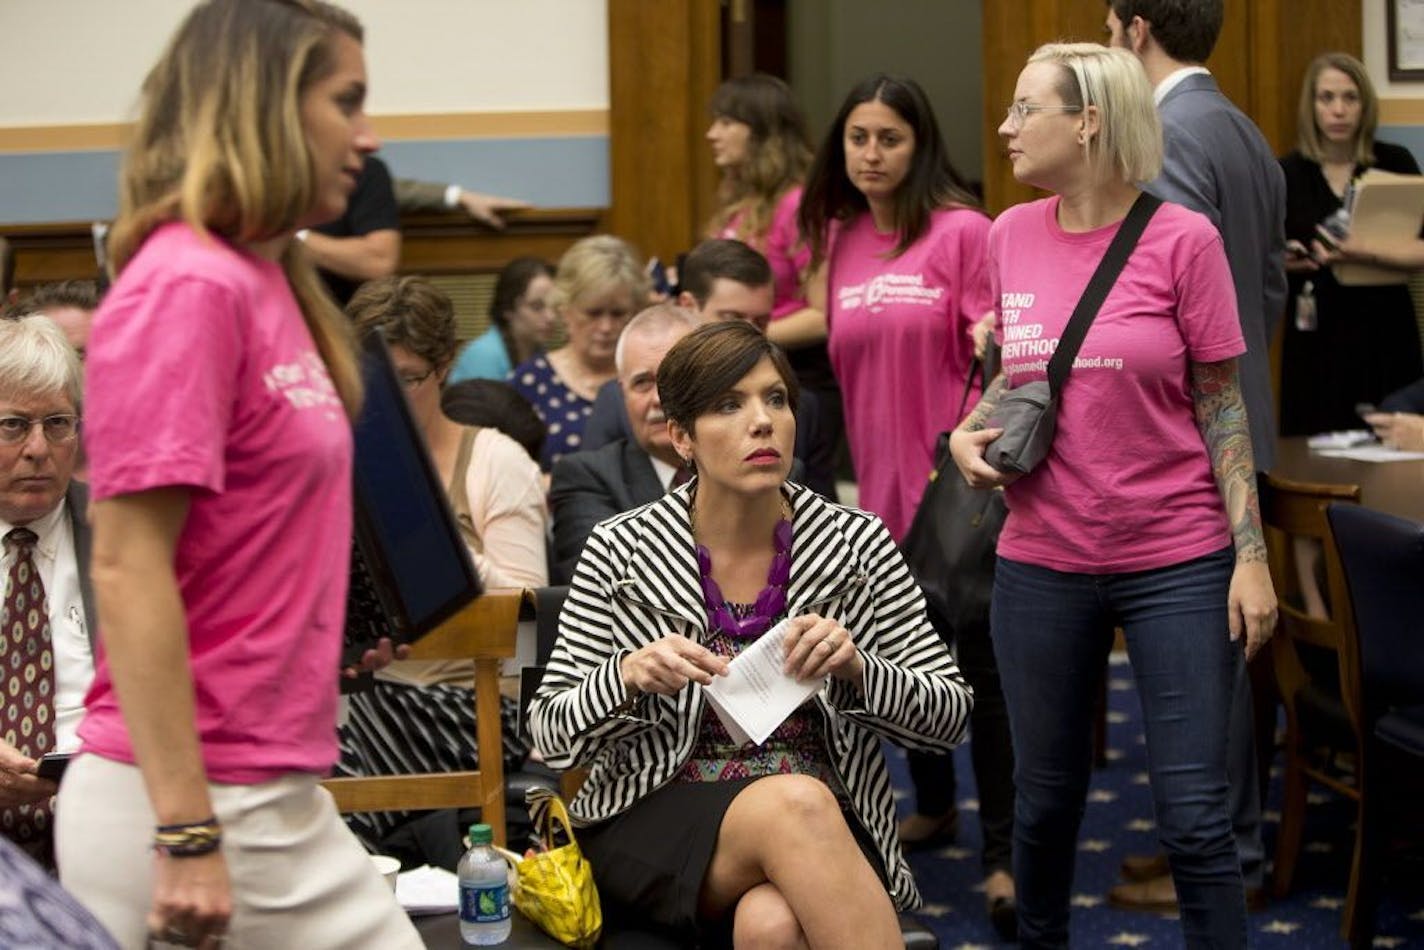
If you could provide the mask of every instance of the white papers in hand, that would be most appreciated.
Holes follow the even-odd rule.
[[[730,662],[726,676],[715,676],[712,684],[704,688],[704,693],[730,735],[741,746],[750,741],[760,746],[787,717],[822,687],[825,678],[801,682],[783,671],[785,656],[784,639],[789,620],[784,620],[769,630]]]
[[[399,904],[412,916],[441,914],[458,911],[458,876],[442,868],[426,865],[398,874],[396,884],[396,894]]]

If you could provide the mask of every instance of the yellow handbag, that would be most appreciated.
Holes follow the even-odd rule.
[[[512,884],[513,902],[518,910],[550,936],[567,946],[584,950],[591,950],[596,944],[602,928],[601,908],[591,869],[580,850],[564,803],[556,793],[544,788],[533,788],[526,793],[532,822],[545,849],[525,858],[508,851],[502,852],[516,871],[517,879]],[[555,833],[561,825],[568,843],[555,848]]]

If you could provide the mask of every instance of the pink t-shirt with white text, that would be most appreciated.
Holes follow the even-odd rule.
[[[899,240],[897,234],[877,232],[870,214],[861,214],[841,228],[833,229],[829,261],[829,353],[843,393],[846,429],[858,483],[860,506],[880,516],[897,542],[905,535],[928,480],[938,433],[954,427],[974,347],[967,331],[993,306],[985,259],[989,219],[980,211],[960,208],[933,211],[928,230],[899,257],[890,256]]]
[[[1166,202],[1156,212],[1089,329],[1061,395],[1056,435],[1049,455],[1039,466],[1007,489],[1009,513],[997,549],[1004,558],[1067,572],[1112,573],[1162,568],[1208,554],[1232,543],[1207,449],[1195,421],[1189,364],[1223,361],[1244,352],[1231,274],[1220,236],[1206,216]],[[1015,206],[996,219],[989,236],[991,281],[998,304],[996,331],[1010,387],[1046,378],[1047,362],[1082,293],[1120,224],[1081,233],[1067,233],[1056,223],[1057,197]]]
[[[208,777],[214,782],[254,784],[291,771],[326,773],[336,758],[337,677],[344,616],[352,522],[350,426],[280,266],[197,234],[184,223],[170,223],[154,231],[123,271],[97,314],[87,352],[85,441],[95,501],[171,485],[188,488],[190,508],[177,543],[175,570],[186,615],[198,730]],[[80,731],[84,751],[122,762],[134,762],[133,750],[102,648]]]
[[[799,185],[788,189],[779,200],[774,210],[772,219],[766,235],[740,235],[741,215],[732,216],[717,237],[742,240],[764,255],[771,267],[775,289],[772,316],[773,320],[805,308],[806,304],[802,281],[811,256],[809,247],[800,237],[796,219],[803,190]]]

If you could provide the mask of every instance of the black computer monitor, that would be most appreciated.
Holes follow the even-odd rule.
[[[481,594],[482,586],[420,432],[415,424],[382,335],[374,331],[363,338],[361,349],[365,402],[354,427],[355,445],[354,478],[355,526],[343,664],[350,665],[381,636],[389,636],[397,643],[413,641],[431,630]]]

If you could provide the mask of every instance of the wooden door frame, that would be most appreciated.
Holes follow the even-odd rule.
[[[722,0],[608,0],[611,202],[606,221],[607,230],[634,243],[642,253],[669,262],[695,244],[713,213],[717,176],[704,136],[707,125],[707,106],[722,77]]]

